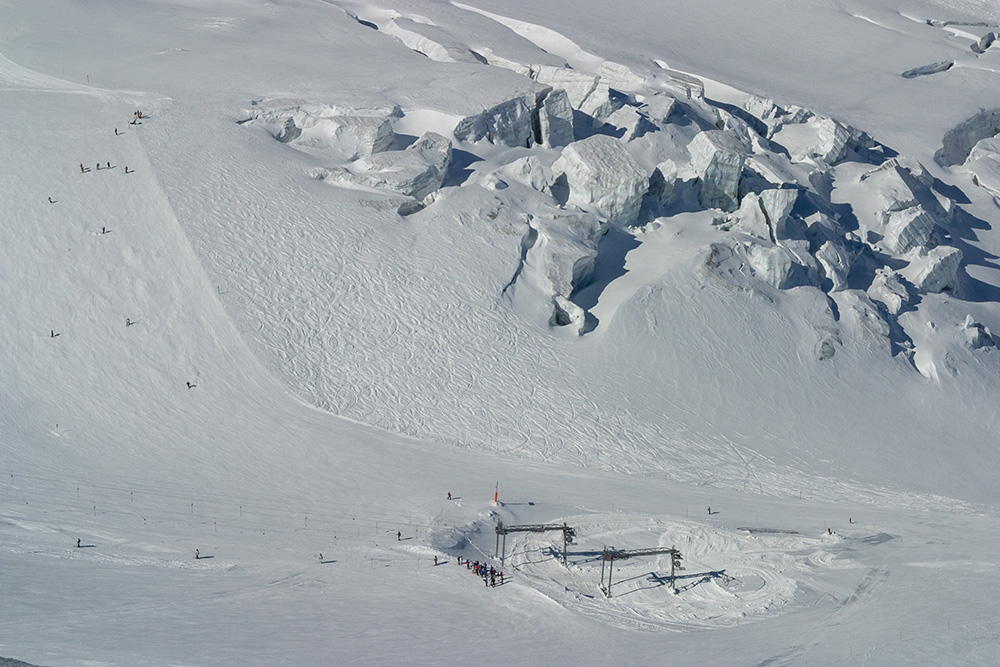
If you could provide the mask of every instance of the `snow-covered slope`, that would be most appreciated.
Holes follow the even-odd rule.
[[[0,3],[7,22],[0,47],[1,181],[0,437],[4,479],[0,487],[0,655],[41,664],[501,663],[516,644],[520,663],[660,660],[666,647],[681,664],[908,664],[932,654],[945,664],[989,664],[996,651],[997,384],[1000,284],[993,226],[1000,209],[991,187],[999,49],[987,38],[1000,19],[990,3],[785,3],[779,8],[723,3],[589,5],[423,1],[394,4],[297,0],[289,2]],[[579,535],[562,566],[554,535],[509,536],[504,586],[486,588],[454,559],[493,560],[495,522],[572,524]],[[602,547],[678,547],[689,568],[669,595],[666,556],[617,562],[613,598],[599,593]]]

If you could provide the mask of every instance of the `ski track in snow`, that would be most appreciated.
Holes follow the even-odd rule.
[[[197,105],[73,84],[20,67],[0,55],[0,87],[4,92],[62,94],[94,98],[75,118],[86,130],[65,130],[62,140],[100,127],[101,136],[59,148],[79,152],[89,146],[115,153],[114,167],[81,180],[58,173],[62,209],[45,209],[50,218],[19,232],[21,248],[37,247],[39,257],[72,246],[49,279],[32,281],[31,327],[49,329],[40,319],[62,317],[66,332],[57,344],[35,333],[25,358],[54,359],[53,367],[121,358],[149,361],[87,366],[85,379],[56,377],[44,384],[72,385],[85,413],[35,426],[43,438],[13,455],[9,481],[3,477],[0,540],[7,589],[19,606],[0,613],[12,643],[51,647],[54,663],[81,661],[78,645],[111,644],[108,655],[84,656],[110,664],[139,664],[138,656],[80,622],[97,607],[99,624],[207,628],[201,655],[185,653],[177,644],[199,644],[179,632],[154,664],[197,662],[264,628],[289,628],[285,610],[304,611],[320,647],[330,643],[324,613],[360,634],[388,624],[437,594],[464,614],[491,609],[505,641],[514,618],[529,617],[541,644],[614,630],[727,630],[746,620],[761,634],[778,632],[772,649],[815,622],[823,635],[875,616],[886,598],[900,604],[899,585],[927,584],[946,594],[950,584],[909,578],[899,570],[941,568],[944,546],[958,550],[955,597],[996,577],[988,544],[967,545],[968,530],[991,525],[968,513],[937,516],[942,525],[918,525],[915,511],[891,517],[902,537],[861,526],[817,538],[819,517],[855,510],[850,503],[885,510],[962,508],[950,500],[875,489],[780,466],[700,411],[724,397],[725,357],[705,356],[705,401],[683,401],[686,386],[666,348],[652,347],[662,298],[710,304],[730,293],[725,285],[670,284],[658,270],[626,272],[608,285],[594,310],[605,328],[575,347],[511,310],[500,293],[519,257],[519,222],[505,207],[492,228],[481,210],[460,216],[446,206],[456,190],[446,190],[439,206],[405,220],[390,216],[398,202],[377,194],[331,188],[307,176],[310,160],[234,123],[236,100]],[[477,454],[446,482],[469,477],[479,464],[540,494],[572,488],[577,474],[590,486],[603,469],[635,473],[633,505],[686,502],[712,484],[736,508],[715,524],[654,512],[607,512],[613,492],[566,509],[551,501],[530,507],[488,505],[475,496],[444,505],[379,496],[403,478],[435,476],[435,448],[422,442],[402,465],[391,458],[405,451],[378,438],[330,449],[331,463],[313,443],[318,432],[347,423],[327,416],[300,428],[281,423],[284,408],[260,415],[259,395],[273,393],[300,420],[263,368],[309,405],[394,432],[516,457],[513,463]],[[510,582],[495,592],[501,602],[468,604],[464,589],[483,589],[455,565],[427,566],[432,557],[491,553],[493,520],[499,517],[568,522],[580,529],[566,569],[559,563],[557,541],[531,536],[508,540]],[[679,597],[666,593],[667,558],[636,559],[616,565],[614,596],[604,600],[597,588],[600,549],[611,542],[619,549],[677,545],[686,558]],[[157,479],[157,471],[115,469],[116,454],[149,446],[151,461],[167,451],[207,479]],[[547,28],[484,14],[581,66],[599,66],[599,59]],[[200,409],[148,390],[166,377],[190,403],[209,404],[227,395],[233,415],[213,415],[237,434],[216,443]],[[631,355],[647,352],[649,383],[674,392],[652,398],[606,378]],[[156,119],[108,150],[106,119],[122,117],[138,99]],[[742,502],[759,503],[802,533],[740,530]],[[971,609],[954,608],[957,642],[995,638],[995,627]],[[280,482],[281,491],[210,483],[212,472],[233,470]],[[225,614],[259,607],[275,613],[266,623],[230,630]],[[73,461],[77,448],[95,458],[79,471],[83,484],[49,468],[50,461]],[[480,273],[455,281],[445,269],[455,257],[481,257]],[[402,630],[400,645],[419,657],[441,637]],[[547,604],[601,623],[567,631],[567,618],[537,611]],[[897,658],[894,637],[869,638],[868,655]],[[796,663],[818,642],[809,637],[770,660]],[[49,416],[61,402],[38,393],[21,408]],[[332,540],[338,569],[321,570],[312,553]],[[625,265],[670,244],[653,231]],[[126,159],[140,173],[125,186],[109,185]],[[654,502],[662,489],[644,475],[690,484]],[[238,32],[240,19],[214,16],[202,27]],[[273,421],[264,450],[242,440]],[[181,155],[202,155],[207,169],[193,177]],[[144,386],[126,416],[108,398],[128,396]],[[708,327],[701,349],[720,349],[727,339]],[[259,660],[278,662],[296,647],[279,643]],[[788,500],[803,491],[812,499],[837,499],[835,508]],[[219,344],[226,353],[210,359],[191,340]],[[779,377],[786,366],[762,358],[760,373]],[[603,358],[592,347],[615,335],[620,344]],[[98,447],[89,439],[97,422],[113,437]],[[119,330],[125,312],[138,320],[130,341]],[[301,473],[332,470],[338,475],[320,485]],[[157,404],[171,406],[176,424],[163,428]],[[755,319],[734,311],[732,327],[754,328]],[[242,362],[249,370],[224,387],[226,373]],[[556,463],[563,467],[541,473],[527,461]],[[87,308],[66,307],[66,294],[88,301]],[[780,322],[750,335],[765,338],[785,326]],[[95,231],[106,216],[114,232],[110,238]],[[703,647],[690,644],[688,658],[704,658]],[[635,637],[612,638],[625,651]],[[184,390],[183,377],[196,379],[197,390]],[[139,583],[137,595],[118,583]],[[375,491],[369,480],[390,477]],[[407,541],[393,540],[398,525]]]

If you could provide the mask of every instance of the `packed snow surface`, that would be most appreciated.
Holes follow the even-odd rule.
[[[0,284],[0,665],[430,664],[662,664],[918,664],[991,665],[1000,653],[998,444],[1000,137],[1000,9],[986,0],[804,1],[773,8],[715,0],[700,3],[290,0],[0,3],[0,155],[3,159]],[[467,560],[503,571],[503,582],[475,577]],[[497,535],[497,524],[548,529]],[[682,555],[672,579],[670,548]]]

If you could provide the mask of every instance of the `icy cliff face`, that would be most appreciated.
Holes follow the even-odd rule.
[[[614,224],[627,225],[635,222],[643,196],[648,190],[648,177],[628,152],[618,141],[603,135],[595,135],[584,140],[572,143],[564,149],[562,155],[553,163],[552,170],[556,176],[564,175],[572,198]]]

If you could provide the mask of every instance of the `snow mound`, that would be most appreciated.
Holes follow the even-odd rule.
[[[595,135],[588,138],[568,145],[558,159],[553,163],[552,170],[557,177],[564,175],[572,197],[585,208],[591,208],[600,216],[615,224],[628,225],[636,220],[643,196],[649,188],[648,178],[622,144],[612,138],[602,135]]]

